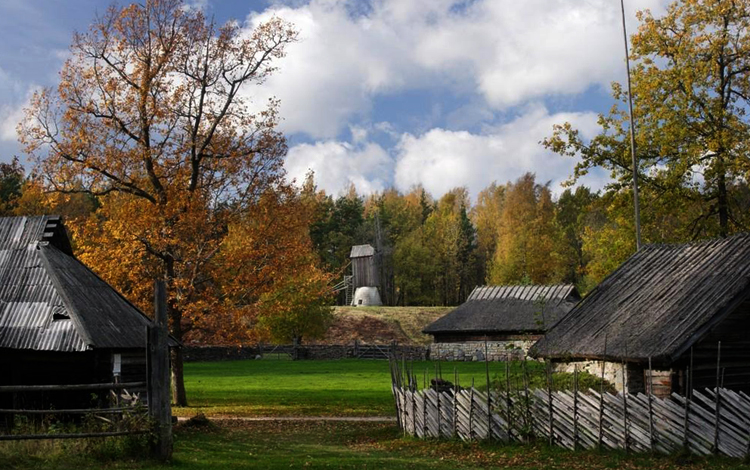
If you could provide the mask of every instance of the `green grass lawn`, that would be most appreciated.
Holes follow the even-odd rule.
[[[537,443],[522,446],[497,443],[465,443],[457,441],[423,441],[402,437],[395,423],[310,422],[244,422],[216,421],[205,428],[182,423],[175,428],[174,460],[166,465],[147,460],[144,445],[132,446],[133,440],[118,438],[95,440],[0,442],[0,470],[171,469],[273,469],[306,468],[379,469],[636,469],[750,469],[739,462],[726,459],[704,459],[625,454],[612,452],[571,452]],[[186,383],[191,407],[176,409],[176,414],[193,415],[201,411],[210,416],[394,416],[388,363],[384,361],[340,360],[336,361],[279,361],[263,360],[186,364]],[[453,366],[458,368],[462,385],[469,385],[473,377],[477,386],[486,382],[485,363],[442,363],[444,377],[453,380]],[[420,381],[426,371],[434,375],[434,363],[420,362],[413,365]],[[491,364],[491,376],[503,383],[505,365]],[[543,378],[543,365],[528,363],[537,383]],[[515,363],[511,370],[517,376],[521,366]]]
[[[185,368],[185,378],[189,407],[173,409],[177,416],[191,416],[201,411],[208,416],[226,415],[239,416],[395,416],[394,402],[391,393],[391,381],[388,362],[380,360],[351,360],[312,361],[254,360],[201,363],[186,363]],[[453,366],[458,368],[461,384],[469,385],[473,376],[478,384],[486,382],[484,363],[442,363],[444,377],[453,381]],[[420,381],[424,381],[426,370],[434,376],[434,363],[418,362],[413,365]],[[498,364],[491,364],[492,375],[501,368]]]
[[[381,360],[372,361],[351,359],[322,361],[254,360],[201,363],[186,363],[185,378],[189,407],[173,409],[177,416],[192,416],[200,412],[210,416],[396,416],[391,391],[391,380],[388,362]],[[443,379],[454,381],[454,367],[457,372],[461,386],[470,386],[473,380],[478,389],[486,389],[485,363],[481,362],[441,362]],[[421,386],[434,377],[436,363],[421,361],[410,364]],[[526,363],[534,387],[547,387],[542,364],[530,361]],[[501,387],[506,387],[505,363],[489,363],[492,382]],[[511,365],[511,387],[522,386],[522,363],[516,362]],[[555,374],[555,385],[559,387],[573,387],[571,374]],[[580,381],[581,390],[596,385],[596,378],[582,375]]]
[[[192,428],[182,425],[176,429],[173,462],[165,464],[140,459],[127,452],[82,452],[71,442],[69,451],[59,450],[26,455],[4,453],[4,447],[0,444],[0,468],[12,470],[68,470],[113,469],[150,470],[162,469],[207,470],[317,468],[358,469],[592,469],[660,469],[665,470],[746,469],[750,467],[728,459],[707,459],[636,455],[611,452],[571,452],[539,443],[522,446],[497,443],[465,443],[458,441],[421,441],[401,437],[395,425],[376,423],[356,423],[220,422],[207,428]]]

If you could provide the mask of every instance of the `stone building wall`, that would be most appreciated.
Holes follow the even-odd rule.
[[[646,370],[639,364],[626,363],[625,367],[626,375],[626,386],[629,393],[645,393],[648,379]],[[598,377],[602,376],[602,361],[575,361],[577,362],[556,363],[554,368],[555,372],[562,372],[573,373],[577,364],[579,372],[585,372]],[[672,372],[668,370],[652,370],[653,392],[655,396],[663,397],[671,395],[671,382]],[[611,362],[604,362],[604,379],[613,385],[618,392],[623,392],[623,363]]]
[[[485,361],[485,341],[465,341],[467,342],[443,343],[432,343],[429,348],[429,357],[434,360],[457,361]],[[507,340],[505,341],[487,341],[487,354],[490,361],[520,360],[526,357],[529,349],[535,344],[536,340]]]

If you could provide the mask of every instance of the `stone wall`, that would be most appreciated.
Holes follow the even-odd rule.
[[[637,364],[628,363],[625,365],[626,377],[626,386],[629,393],[644,393],[646,390],[647,372],[641,365]],[[556,363],[554,368],[555,372],[562,372],[573,373],[577,364],[579,372],[585,372],[598,377],[602,377],[602,361],[576,361],[578,362]],[[671,395],[671,376],[672,372],[669,370],[652,370],[652,377],[654,392],[655,396],[663,397]],[[623,391],[623,367],[622,363],[612,362],[604,362],[604,379],[613,385],[618,392]]]
[[[344,345],[303,345],[296,348],[292,345],[284,345],[276,347],[267,344],[261,348],[256,345],[234,346],[187,346],[183,348],[183,355],[185,362],[213,362],[217,361],[255,359],[264,352],[269,354],[272,350],[276,353],[285,353],[298,359],[314,359],[318,360],[333,359],[359,358],[368,345],[354,344]],[[426,360],[428,352],[428,348],[422,346],[402,345],[380,345],[378,351],[389,352],[394,352],[399,359],[412,360]]]
[[[467,342],[445,343],[432,343],[429,348],[430,359],[436,359],[448,361],[485,361],[485,341],[465,341]],[[536,340],[509,340],[505,341],[486,341],[488,360],[492,361],[519,360],[524,358],[527,354],[529,349],[535,344]]]
[[[261,352],[257,346],[185,346],[183,349],[183,357],[185,362],[211,362],[231,360],[253,359]]]

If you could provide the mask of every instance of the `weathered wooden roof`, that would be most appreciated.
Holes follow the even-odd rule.
[[[0,218],[0,348],[27,349],[57,351],[82,351],[94,348],[145,348],[145,327],[151,322],[148,318],[84,265],[72,256],[69,241],[60,217],[12,217]]]
[[[486,334],[502,332],[519,333],[543,332],[569,311],[580,298],[574,286],[570,285],[535,286],[481,286],[474,289],[465,303],[426,327],[423,332],[428,334],[449,333],[463,333]]]
[[[374,256],[375,250],[370,244],[366,244],[364,245],[356,245],[352,247],[350,254],[350,258],[356,258]]]
[[[595,288],[564,318],[553,327],[532,349],[532,354],[543,357],[562,358],[609,359],[635,361],[647,361],[649,357],[660,363],[672,363],[727,315],[748,295],[750,268],[750,234],[745,233],[723,239],[697,243],[674,245],[650,245],[642,248]]]

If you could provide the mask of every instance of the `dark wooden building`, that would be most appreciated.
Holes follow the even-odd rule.
[[[750,392],[750,234],[744,233],[724,239],[689,244],[644,246],[594,289],[566,316],[557,323],[532,349],[532,355],[566,362],[585,361],[589,364],[603,362],[612,372],[621,369],[621,363],[626,362],[627,389],[632,392],[642,391],[653,380],[655,393],[664,395],[673,391],[684,392],[686,371],[693,353],[692,386],[696,388],[715,387],[717,378],[718,343],[721,342],[720,378],[725,387]],[[653,379],[646,374],[649,357],[655,370]],[[623,377],[613,379],[619,389]],[[596,365],[591,372],[600,373]]]
[[[366,245],[359,245],[353,246],[350,253],[350,257],[352,266],[353,284],[354,289],[361,287],[379,287],[379,275],[377,267],[375,248],[368,244]]]
[[[431,348],[431,356],[450,360],[470,357],[476,359],[476,351],[482,352],[485,339],[493,359],[497,356],[507,356],[507,351],[515,350],[517,354],[524,354],[545,332],[549,327],[567,314],[581,298],[573,285],[554,285],[546,286],[532,285],[530,286],[481,286],[474,289],[465,303],[426,327],[423,332],[434,336],[434,342]]]
[[[114,381],[129,382],[146,380],[146,327],[152,321],[110,286],[74,257],[64,225],[60,217],[0,217],[0,385],[28,385],[97,383]],[[44,399],[43,407],[63,402],[69,406],[90,400],[90,393],[71,392],[66,395],[61,393],[42,397],[0,394],[0,408],[20,407],[18,401]]]
[[[353,294],[352,305],[359,306],[374,306],[383,305],[379,293],[379,272],[377,260],[377,254],[374,248],[369,245],[357,245],[352,247],[350,254],[352,269],[352,284]]]

